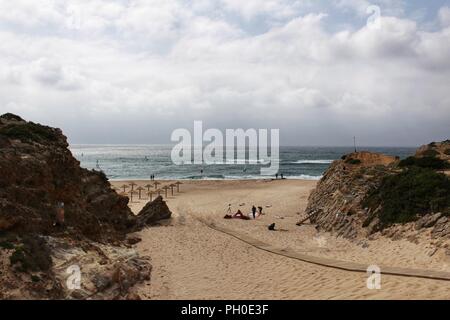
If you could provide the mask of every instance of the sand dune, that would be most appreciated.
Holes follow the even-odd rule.
[[[167,199],[169,206],[174,213],[174,218],[167,225],[147,229],[139,233],[143,240],[138,246],[138,251],[151,256],[154,269],[151,282],[136,288],[141,297],[153,299],[371,299],[450,298],[450,282],[382,275],[382,288],[378,290],[368,290],[366,285],[367,275],[322,267],[259,250],[232,237],[209,228],[195,218],[201,217],[281,248],[288,248],[313,255],[362,263],[449,271],[449,257],[441,250],[431,256],[432,246],[425,238],[418,245],[405,240],[393,241],[380,236],[375,240],[355,243],[342,239],[337,239],[328,233],[318,233],[313,226],[307,225],[298,228],[295,223],[302,215],[310,190],[315,186],[315,182],[298,180],[262,181],[186,181],[181,187],[181,193]],[[240,209],[247,214],[253,204],[264,207],[265,214],[256,220],[223,220],[229,202],[234,210]],[[136,200],[130,205],[136,213],[145,204],[145,200]],[[266,226],[273,222],[286,232],[269,232]],[[140,186],[147,183],[136,181]],[[113,182],[117,186],[123,183]]]

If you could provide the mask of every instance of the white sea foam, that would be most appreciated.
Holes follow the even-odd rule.
[[[288,163],[295,164],[330,164],[335,160],[298,160],[296,161],[290,162]]]

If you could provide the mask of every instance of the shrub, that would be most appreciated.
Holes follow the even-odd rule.
[[[11,265],[17,265],[17,269],[22,272],[33,271],[33,272],[42,271],[46,271],[50,269],[52,265],[52,260],[50,255],[50,251],[47,245],[43,239],[36,236],[29,235],[23,238],[23,245],[16,247],[14,252],[10,255],[10,261]]]
[[[435,157],[439,154],[436,150],[432,149],[427,149],[427,150],[423,152],[423,155],[426,157]]]
[[[14,114],[10,113],[6,113],[0,116],[1,119],[17,121],[22,121],[24,120],[20,117]]]
[[[415,166],[423,168],[428,168],[437,170],[446,169],[450,168],[450,166],[448,162],[444,160],[438,158],[432,157],[420,157],[422,158],[414,157],[409,157],[399,162],[399,166],[402,167],[410,167]]]
[[[419,217],[426,214],[439,211],[445,214],[450,214],[450,179],[445,175],[428,168],[411,167],[399,174],[385,177],[382,182],[380,187],[370,192],[363,202],[363,206],[369,207],[374,210],[381,205],[381,210],[379,217],[382,227],[395,223],[404,223],[414,221]]]
[[[361,160],[357,159],[349,158],[345,160],[345,163],[353,165],[356,165],[361,163]]]
[[[11,243],[11,242],[4,240],[6,241],[1,241],[0,243],[0,247],[4,249],[13,249],[15,248],[14,244]]]
[[[9,124],[0,129],[0,135],[3,135],[11,139],[18,139],[24,142],[40,142],[40,143],[48,141],[56,140],[57,136],[51,128],[30,122],[23,124],[22,123],[16,124]]]

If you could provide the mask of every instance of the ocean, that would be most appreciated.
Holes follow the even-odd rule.
[[[100,170],[104,172],[110,180],[150,179],[150,174],[154,174],[156,180],[173,179],[181,180],[186,179],[208,179],[212,180],[223,179],[260,179],[269,177],[260,175],[260,167],[264,164],[252,163],[246,163],[245,159],[237,159],[237,164],[225,164],[195,165],[191,164],[177,165],[173,164],[170,156],[173,145],[75,145],[70,145],[70,150],[84,168]],[[342,155],[354,152],[352,147],[286,147],[280,147],[280,172],[288,179],[319,180],[333,160],[340,159]],[[358,147],[359,150],[378,152],[403,158],[414,154],[416,148],[412,147]],[[231,162],[228,158],[226,162]]]

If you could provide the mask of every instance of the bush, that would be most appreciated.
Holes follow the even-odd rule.
[[[11,265],[17,265],[17,269],[22,272],[33,271],[33,272],[42,271],[47,271],[51,268],[52,264],[52,260],[50,255],[50,251],[46,243],[43,239],[36,236],[29,235],[23,238],[23,245],[16,247],[15,251],[11,254],[10,259]]]
[[[381,205],[381,210],[379,217],[381,224],[381,228],[395,223],[404,223],[414,221],[426,214],[436,212],[442,212],[447,215],[450,214],[450,179],[444,174],[438,173],[431,169],[425,168],[412,167],[399,174],[385,177],[382,182],[379,188],[370,192],[363,202],[363,206],[368,207],[374,210]]]
[[[423,156],[428,157],[435,157],[439,154],[436,150],[432,149],[427,149],[427,150],[423,152]]]
[[[18,139],[24,142],[38,142],[40,143],[48,141],[57,140],[57,136],[51,128],[30,122],[23,124],[22,123],[16,124],[10,124],[0,129],[0,135],[3,135],[11,139]]]
[[[432,157],[420,157],[422,158],[414,157],[409,157],[399,162],[399,166],[402,167],[410,167],[415,166],[423,168],[428,168],[438,170],[446,169],[450,168],[450,166],[448,162],[444,160],[438,158]]]
[[[357,159],[349,158],[345,160],[345,163],[353,165],[356,165],[361,163],[361,160]]]
[[[11,242],[4,240],[6,241],[1,241],[0,243],[0,247],[4,249],[13,249],[15,248],[14,244],[11,243]]]
[[[14,114],[10,113],[6,113],[0,116],[1,119],[16,121],[22,121],[24,120],[20,117]]]

